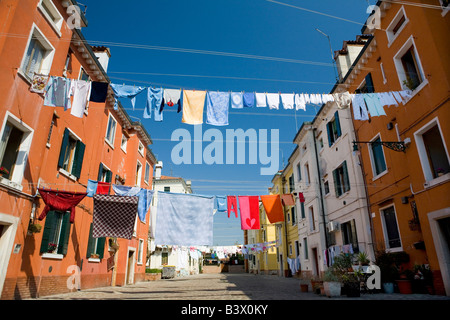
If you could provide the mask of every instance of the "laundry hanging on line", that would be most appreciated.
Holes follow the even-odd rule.
[[[70,223],[73,223],[75,219],[75,207],[86,197],[87,193],[81,193],[53,190],[47,190],[40,188],[38,191],[44,202],[45,206],[41,214],[37,219],[41,221],[45,218],[49,211],[55,210],[56,211],[70,211]]]

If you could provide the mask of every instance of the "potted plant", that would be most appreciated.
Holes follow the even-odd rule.
[[[28,227],[28,230],[29,234],[38,233],[42,230],[42,225],[38,224],[30,223]]]
[[[394,258],[391,253],[387,252],[384,249],[376,251],[376,255],[375,264],[380,268],[381,276],[381,281],[383,288],[384,292],[389,294],[394,293],[394,282],[398,275],[398,270],[394,263]]]
[[[358,270],[357,271],[351,272],[348,273],[342,276],[344,286],[347,297],[360,297],[360,293],[361,283],[363,281],[364,277],[362,271]]]
[[[323,283],[325,294],[328,297],[336,297],[341,295],[341,285],[339,273],[335,271],[331,266],[324,274],[323,279]]]
[[[442,168],[438,168],[436,171],[436,172],[438,176],[439,177],[443,175],[444,175],[444,169]]]
[[[90,258],[95,259],[99,259],[99,254],[95,253],[91,253]]]
[[[415,264],[413,269],[414,271],[413,288],[413,292],[420,293],[425,293],[434,294],[433,282],[432,277],[432,273],[429,267],[429,265],[421,264],[423,265],[419,265]]]
[[[320,294],[320,290],[322,286],[323,288],[323,281],[321,277],[317,276],[313,276],[310,281],[311,281],[311,284],[313,292],[317,294]]]
[[[4,175],[2,174],[8,175],[9,173],[9,172],[6,168],[2,166],[1,168],[0,166],[0,177]]]
[[[367,271],[370,261],[368,258],[368,254],[362,251],[356,255],[356,262],[358,262],[358,265],[353,265],[352,267],[354,271],[358,271],[367,272]]]

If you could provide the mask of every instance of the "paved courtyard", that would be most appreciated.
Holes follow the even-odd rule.
[[[344,296],[337,298],[329,298],[309,292],[303,294],[300,289],[300,280],[293,278],[287,278],[275,276],[247,274],[246,273],[232,274],[204,274],[147,282],[143,282],[123,287],[108,287],[83,290],[77,292],[44,297],[31,300],[340,300],[441,300],[450,302],[450,297],[424,294],[413,294],[409,295],[395,294],[363,294],[358,298],[348,298]]]

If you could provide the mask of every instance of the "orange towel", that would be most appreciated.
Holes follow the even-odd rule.
[[[203,123],[203,112],[205,103],[206,91],[183,90],[183,98],[182,107],[183,111],[182,122],[188,124],[194,125]]]
[[[279,195],[261,195],[260,197],[268,218],[271,224],[272,223],[280,222],[284,221],[284,215],[283,208],[281,203],[281,199]]]

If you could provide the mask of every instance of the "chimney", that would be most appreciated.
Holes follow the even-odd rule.
[[[162,161],[158,161],[158,162],[155,166],[155,174],[154,178],[156,179],[160,179],[161,177],[162,170],[163,166],[163,162]]]
[[[104,46],[92,46],[92,49],[94,53],[99,61],[105,72],[107,72],[109,61],[109,60],[111,56],[110,49]]]

